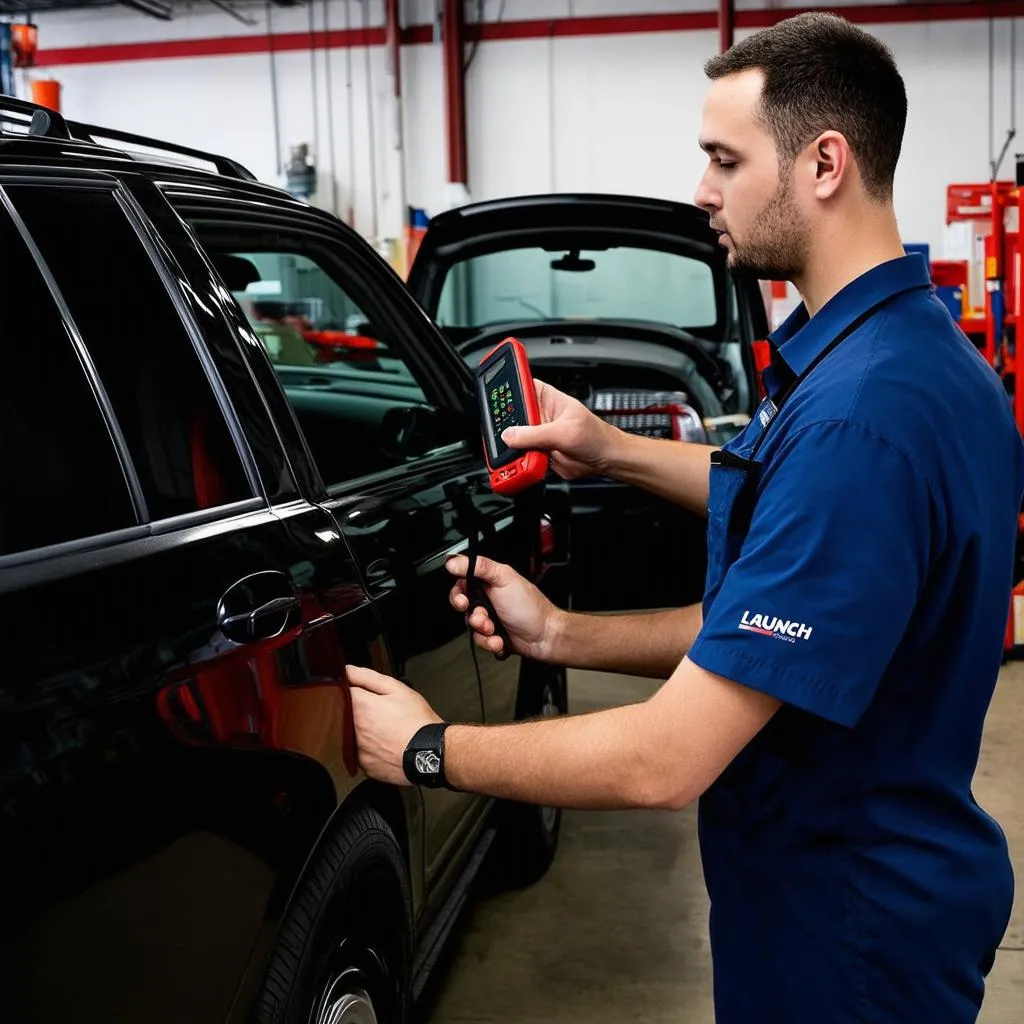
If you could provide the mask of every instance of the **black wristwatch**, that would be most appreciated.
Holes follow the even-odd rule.
[[[444,765],[444,733],[449,723],[438,723],[425,726],[416,732],[405,749],[403,756],[403,769],[408,780],[415,785],[431,788],[443,788],[448,786]]]

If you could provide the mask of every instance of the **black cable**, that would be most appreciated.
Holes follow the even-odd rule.
[[[481,27],[483,22],[484,14],[484,0],[478,0],[477,6],[476,29],[476,38],[473,43],[468,59],[464,62],[463,71],[464,75],[468,71],[476,55],[479,44]]]
[[[479,45],[482,28],[484,21],[484,0],[478,0],[477,19],[476,23],[477,27],[477,37],[474,41],[469,57],[464,66],[464,73],[467,72],[475,57]],[[500,6],[494,24],[498,24],[502,21],[504,13],[506,0],[501,0]]]

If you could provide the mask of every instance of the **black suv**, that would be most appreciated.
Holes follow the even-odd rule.
[[[483,855],[520,885],[540,876],[554,855],[560,817],[550,809],[498,804],[468,794],[383,787],[359,773],[344,671],[348,662],[407,679],[449,721],[492,722],[565,711],[565,674],[515,658],[478,658],[464,623],[449,607],[446,556],[473,548],[513,565],[564,606],[568,548],[567,498],[557,481],[511,500],[491,492],[484,466],[471,372],[378,254],[336,219],[266,185],[228,159],[71,122],[28,104],[0,96],[0,233],[7,303],[0,399],[0,614],[4,653],[0,676],[0,1017],[6,1022],[399,1022],[405,1020]]]

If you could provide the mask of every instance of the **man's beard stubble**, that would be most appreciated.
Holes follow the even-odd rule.
[[[773,281],[791,281],[803,275],[806,258],[809,230],[792,200],[791,188],[788,176],[784,176],[776,192],[752,220],[748,235],[740,242],[731,233],[732,251],[729,256],[729,264],[733,269],[745,271],[762,280]]]

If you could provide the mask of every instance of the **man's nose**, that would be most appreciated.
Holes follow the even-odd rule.
[[[709,171],[706,171],[699,182],[695,195],[694,203],[705,212],[713,213],[721,208],[721,197],[719,192],[709,180]]]

